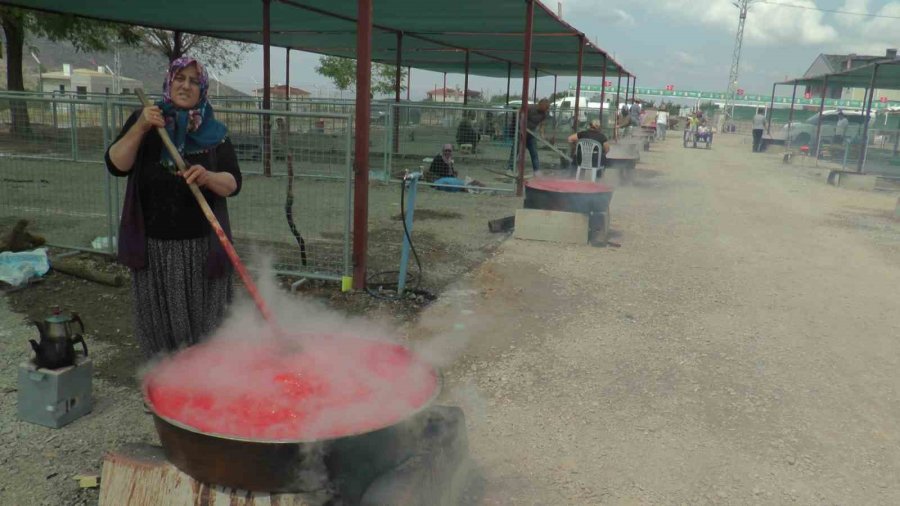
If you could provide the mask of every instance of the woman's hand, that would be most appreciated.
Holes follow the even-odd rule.
[[[150,131],[151,129],[159,127],[165,127],[165,122],[160,108],[154,105],[154,106],[145,107],[142,111],[142,113],[135,125],[145,133]]]
[[[187,184],[196,184],[200,187],[205,187],[210,191],[222,197],[226,197],[234,193],[237,188],[236,180],[232,174],[225,172],[213,172],[200,165],[194,165],[184,171],[179,171],[177,174],[185,178]]]
[[[187,184],[196,184],[200,187],[204,187],[209,183],[213,173],[204,168],[202,165],[194,165],[183,171],[179,171],[177,174],[185,178]]]

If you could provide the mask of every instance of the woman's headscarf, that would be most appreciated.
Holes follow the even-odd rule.
[[[227,129],[224,124],[215,119],[212,107],[207,100],[207,93],[209,85],[209,80],[207,72],[200,62],[188,56],[184,56],[171,62],[168,72],[163,85],[163,100],[156,104],[162,111],[166,123],[165,127],[178,150],[182,155],[200,152],[204,151],[221,143],[227,133]],[[200,83],[200,90],[198,103],[191,109],[182,109],[176,106],[172,100],[171,95],[172,85],[178,72],[191,65],[196,66]],[[174,163],[167,151],[163,149],[161,158],[163,162]]]
[[[444,162],[449,166],[453,164],[452,155],[452,149],[453,149],[451,144],[445,144],[442,149],[441,155]],[[450,153],[446,153],[449,149]]]

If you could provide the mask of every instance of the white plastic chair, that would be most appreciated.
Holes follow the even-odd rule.
[[[602,144],[595,140],[591,139],[580,139],[576,149],[581,155],[581,160],[576,169],[575,179],[580,180],[582,171],[590,171],[592,183],[596,181],[598,173],[602,171],[601,163],[602,157]],[[597,166],[593,164],[594,153],[597,153]]]

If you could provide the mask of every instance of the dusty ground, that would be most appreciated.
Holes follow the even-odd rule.
[[[464,302],[436,304],[422,316],[425,329],[446,329],[451,322],[470,321],[475,327],[465,352],[448,373],[449,395],[468,408],[471,449],[484,478],[470,496],[484,504],[891,504],[900,503],[898,431],[898,299],[900,226],[889,219],[897,196],[836,189],[823,184],[825,174],[810,167],[781,165],[779,154],[753,155],[741,138],[721,136],[712,151],[684,149],[672,138],[641,161],[657,175],[618,189],[613,199],[613,226],[623,247],[602,249],[510,240],[458,293]]]
[[[900,227],[890,220],[896,195],[856,192],[825,186],[825,174],[807,165],[782,166],[778,152],[752,156],[743,137],[720,136],[711,151],[681,148],[678,135],[643,156],[634,185],[617,187],[611,210],[617,248],[595,248],[507,240],[489,261],[461,276],[418,319],[391,306],[354,306],[342,296],[330,296],[332,306],[406,322],[401,330],[446,365],[446,401],[465,407],[475,472],[464,502],[471,504],[893,504],[900,501],[897,367],[900,357],[893,342],[900,329],[895,293],[900,279]],[[102,453],[126,441],[154,441],[151,421],[141,410],[132,373],[137,366],[130,338],[128,289],[104,289],[55,274],[42,284],[7,296],[0,304],[0,504],[94,504],[97,491],[77,491],[72,474],[97,471]],[[33,332],[21,323],[25,315],[38,316],[59,299],[89,302],[84,312],[97,365],[95,412],[58,432],[15,420],[15,368],[28,355],[25,341]],[[435,200],[418,230],[447,228],[455,211],[467,217],[473,207]],[[399,209],[383,212],[388,221]]]

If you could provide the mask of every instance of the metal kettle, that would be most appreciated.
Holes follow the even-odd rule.
[[[75,343],[81,343],[84,356],[88,356],[88,350],[83,337],[84,325],[78,314],[73,312],[69,315],[63,315],[57,305],[53,310],[53,314],[41,322],[35,321],[31,322],[37,327],[40,334],[40,343],[32,339],[29,341],[35,353],[35,363],[38,368],[56,369],[75,365]],[[80,332],[75,332],[75,324],[79,326]]]

